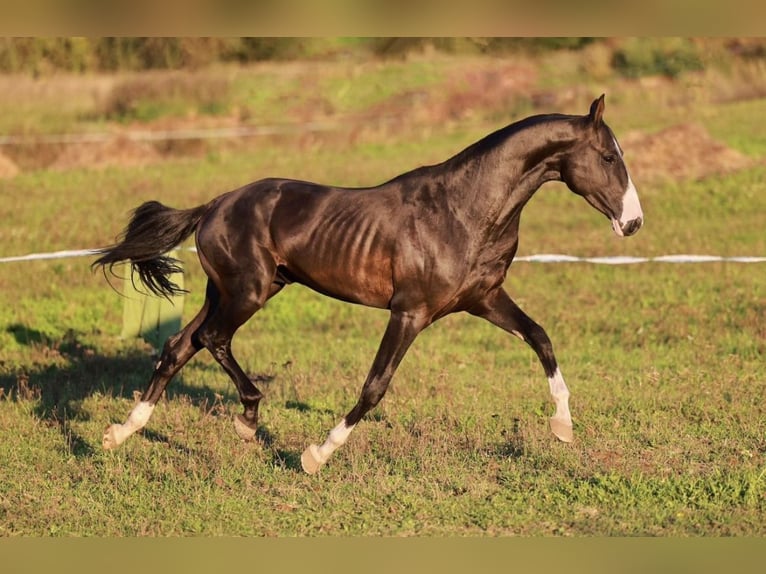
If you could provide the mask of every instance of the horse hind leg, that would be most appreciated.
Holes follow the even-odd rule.
[[[231,336],[222,333],[211,329],[206,331],[202,340],[204,345],[233,381],[237,389],[243,408],[243,413],[234,416],[234,426],[236,434],[243,440],[248,441],[253,440],[256,434],[258,422],[258,408],[263,395],[244,371],[235,358],[231,350]]]
[[[263,282],[243,280],[237,286],[227,285],[229,292],[239,293],[236,298],[223,293],[214,311],[197,332],[196,337],[200,345],[205,347],[229,376],[236,386],[243,408],[243,414],[234,416],[235,431],[240,438],[246,441],[253,440],[257,430],[259,405],[263,395],[239,364],[232,353],[231,342],[236,331],[260,309],[268,299],[280,291],[284,285],[274,282],[265,289],[258,289]]]
[[[102,445],[105,450],[114,450],[133,434],[146,426],[154,410],[155,406],[172,378],[198,351],[201,347],[194,341],[194,334],[207,316],[210,308],[210,299],[206,298],[204,305],[192,321],[178,333],[168,338],[164,346],[159,360],[156,365],[148,386],[124,423],[110,425],[103,434]]]

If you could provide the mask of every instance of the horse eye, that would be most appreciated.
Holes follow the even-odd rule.
[[[603,159],[606,163],[611,164],[616,160],[616,156],[612,154],[607,154],[603,156]]]

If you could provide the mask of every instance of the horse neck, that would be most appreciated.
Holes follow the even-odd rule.
[[[463,196],[462,203],[466,206],[467,214],[486,222],[488,226],[505,228],[519,214],[521,209],[543,183],[561,179],[560,169],[562,157],[576,140],[575,117],[571,116],[554,115],[550,116],[538,116],[512,124],[486,137],[446,162],[453,193]]]

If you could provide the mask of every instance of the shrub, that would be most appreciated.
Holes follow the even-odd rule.
[[[272,37],[246,37],[234,41],[222,55],[222,60],[233,60],[243,63],[268,60],[287,60],[296,59],[310,55],[312,39],[302,38]]]
[[[238,40],[219,38],[180,38],[144,37],[106,37],[94,41],[93,50],[97,68],[104,71],[135,71],[157,69],[197,68],[214,62],[224,53],[231,51]]]
[[[81,72],[90,68],[93,64],[92,48],[91,41],[86,38],[0,38],[0,71],[10,73],[28,72],[36,75],[54,69],[76,72]]]
[[[146,73],[120,81],[112,89],[103,106],[103,113],[107,118],[124,121],[133,120],[148,121],[164,115],[179,116],[191,114],[214,115],[225,113],[229,106],[230,84],[224,77],[207,73],[179,72],[169,74],[157,75]]]
[[[617,72],[626,77],[635,78],[650,75],[662,75],[674,78],[684,72],[704,69],[704,65],[696,46],[691,40],[682,38],[656,38],[652,39],[634,38],[628,40],[621,46],[615,50],[612,61],[612,65]]]

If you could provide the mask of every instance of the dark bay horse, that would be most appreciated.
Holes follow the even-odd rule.
[[[529,344],[541,361],[555,405],[550,429],[562,442],[573,439],[567,389],[546,332],[514,303],[502,286],[517,249],[520,212],[535,192],[545,181],[560,180],[609,219],[617,236],[633,235],[644,221],[637,193],[624,164],[622,151],[611,129],[603,122],[604,96],[600,96],[585,116],[554,114],[532,116],[497,130],[441,164],[417,168],[376,187],[347,189],[285,179],[264,179],[224,194],[199,207],[179,211],[151,201],[137,207],[118,244],[102,250],[93,267],[109,267],[127,260],[150,292],[168,297],[179,289],[168,278],[179,266],[166,253],[196,231],[197,254],[208,279],[204,306],[186,327],[167,340],[148,386],[124,424],[110,425],[103,438],[103,448],[113,449],[146,424],[169,381],[200,349],[206,348],[235,383],[245,411],[234,418],[236,433],[245,441],[255,438],[261,393],[231,354],[231,340],[237,329],[286,285],[297,282],[336,299],[390,310],[390,319],[358,400],[321,446],[310,445],[301,456],[304,471],[314,474],[346,440],[354,427],[382,398],[397,367],[419,332],[440,318],[460,310],[485,319]]]

